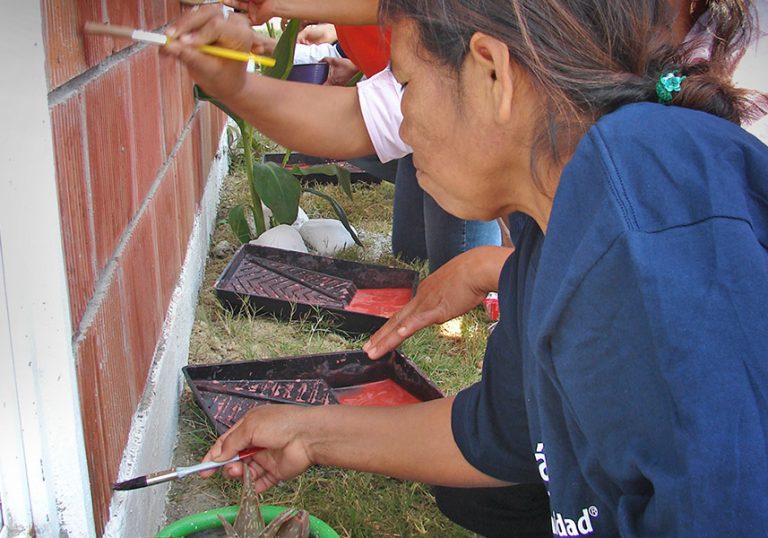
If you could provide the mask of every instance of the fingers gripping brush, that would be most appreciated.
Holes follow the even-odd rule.
[[[121,26],[91,22],[86,22],[84,26],[84,32],[90,34],[105,35],[109,35],[131,39],[135,41],[153,44],[163,46],[169,43],[170,38],[163,34],[149,32],[142,30]],[[202,45],[197,49],[206,54],[232,60],[245,61],[252,61],[256,64],[271,67],[275,65],[276,59],[241,51],[229,49],[212,45]]]
[[[264,449],[260,447],[255,447],[240,452],[233,458],[229,460],[220,462],[212,461],[184,467],[178,467],[152,473],[116,483],[112,487],[113,490],[133,490],[181,478],[204,471],[218,468],[228,464],[237,462],[252,456]]]

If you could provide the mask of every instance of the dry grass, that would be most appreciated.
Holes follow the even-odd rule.
[[[456,537],[472,535],[454,525],[440,514],[434,504],[427,486],[368,474],[328,468],[314,468],[303,475],[266,493],[261,500],[266,504],[289,505],[306,509],[335,528],[341,536],[367,537],[426,536]],[[284,322],[262,316],[234,315],[221,307],[211,287],[231,257],[231,252],[224,258],[209,256],[191,338],[189,364],[205,364],[241,360],[252,360],[359,348],[364,340],[347,338],[330,330],[320,322]],[[447,394],[452,394],[478,379],[488,324],[482,314],[474,312],[461,318],[449,338],[441,336],[438,328],[427,329],[408,340],[401,349]],[[384,183],[377,186],[356,186],[352,202],[334,186],[324,188],[341,202],[366,245],[365,249],[349,249],[341,257],[405,267],[388,252],[393,190],[391,185]],[[209,480],[192,477],[174,484],[169,497],[167,515],[170,520],[199,511],[238,502],[240,484],[217,476]],[[187,464],[201,458],[215,438],[213,431],[187,390],[182,398],[178,445],[175,455],[177,464]],[[245,200],[247,193],[244,175],[235,162],[232,173],[225,181],[219,212],[219,221],[211,245],[224,241],[237,244],[224,221],[230,207]],[[311,217],[332,217],[331,211],[324,201],[305,194],[301,205]]]

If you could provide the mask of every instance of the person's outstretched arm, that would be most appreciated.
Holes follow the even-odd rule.
[[[356,88],[325,86],[283,81],[246,73],[244,63],[218,58],[201,53],[197,48],[205,43],[248,52],[253,46],[253,32],[245,17],[234,15],[225,20],[218,6],[206,6],[180,18],[168,32],[174,39],[162,49],[164,53],[178,57],[187,67],[193,79],[210,95],[216,98],[267,136],[282,145],[301,152],[327,157],[345,159],[374,154],[374,149],[364,123]]]
[[[253,24],[263,24],[272,17],[291,18],[300,18],[304,20],[326,22],[349,25],[373,25],[378,23],[378,0],[230,0],[223,0],[223,4],[241,11],[247,11]]]
[[[397,347],[406,339],[418,331],[433,324],[442,323],[467,312],[481,303],[489,291],[497,291],[500,273],[505,262],[514,251],[511,247],[481,246],[469,250],[455,257],[429,276],[419,285],[416,296],[381,327],[362,348],[370,358],[376,360]]]
[[[347,159],[370,155],[375,152],[363,120],[356,88],[288,82],[255,75],[248,77],[242,91],[224,101],[226,105],[269,138],[281,145],[303,153],[330,158]]]
[[[398,478],[448,486],[501,486],[507,484],[478,471],[465,460],[453,438],[451,426],[452,397],[427,402],[393,407],[363,407],[342,405],[311,407],[283,405],[269,405],[256,407],[215,442],[203,461],[231,459],[237,452],[250,447],[265,447],[247,463],[254,477],[257,491],[261,492],[284,480],[295,477],[314,464],[324,465],[375,473]],[[233,477],[242,475],[242,463],[227,465],[224,472]],[[214,470],[201,474],[210,477]]]

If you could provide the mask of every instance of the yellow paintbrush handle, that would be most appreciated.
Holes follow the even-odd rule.
[[[227,59],[243,61],[253,60],[257,64],[268,67],[273,67],[277,61],[273,58],[267,57],[245,52],[225,48],[212,45],[204,45],[199,47],[199,50],[207,54]]]
[[[138,30],[124,26],[109,25],[92,22],[86,22],[84,28],[85,33],[112,35],[119,37],[129,38],[140,42],[144,42],[162,46],[170,42],[171,38],[162,34],[149,32],[142,30]],[[251,60],[260,65],[268,67],[273,67],[277,61],[273,58],[211,45],[204,45],[199,47],[200,51],[207,54],[228,59],[242,61],[246,62]]]

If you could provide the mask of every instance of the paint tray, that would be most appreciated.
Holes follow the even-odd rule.
[[[381,179],[346,161],[341,160],[316,157],[300,153],[292,152],[289,157],[286,167],[290,169],[294,166],[301,168],[306,168],[314,165],[335,164],[349,171],[353,183],[377,184],[381,182]],[[301,180],[309,183],[324,184],[335,184],[337,180],[335,176],[331,176],[323,174],[310,174],[298,177]],[[273,162],[281,166],[285,158],[285,153],[277,152],[264,154],[262,158],[262,163]]]
[[[248,306],[256,312],[274,315],[283,319],[323,318],[342,331],[355,334],[373,332],[412,297],[418,283],[418,275],[415,271],[355,262],[261,246],[246,244],[239,249],[214,285],[218,297],[224,306],[236,311]]]
[[[408,358],[396,351],[376,361],[371,361],[363,351],[342,352],[206,365],[190,365],[182,369],[194,398],[218,433],[222,434],[251,408],[260,405],[289,403],[303,405],[381,405],[427,401],[443,397],[441,392]],[[375,394],[360,390],[381,387],[383,382],[389,387],[395,386],[407,394],[406,399],[382,400],[375,402],[365,399],[366,394]]]

